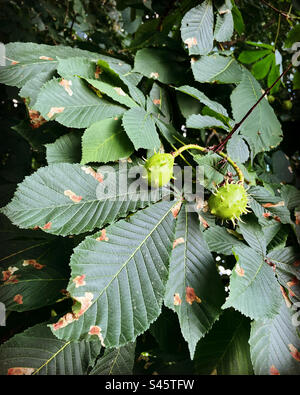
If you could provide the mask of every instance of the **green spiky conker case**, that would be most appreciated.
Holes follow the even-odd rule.
[[[170,180],[173,175],[174,158],[171,154],[165,153],[156,153],[146,161],[145,166],[147,172],[148,184],[156,187],[160,187],[166,185]]]
[[[208,201],[208,205],[211,213],[215,215],[223,220],[231,220],[234,224],[236,220],[239,220],[241,215],[248,212],[247,208],[248,200],[248,195],[243,185],[239,184],[230,184],[226,183],[226,184],[216,190],[218,191],[211,195]]]

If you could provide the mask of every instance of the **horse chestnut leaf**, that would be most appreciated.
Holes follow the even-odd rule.
[[[174,158],[171,154],[165,153],[156,153],[146,161],[145,167],[147,171],[148,184],[155,187],[159,187],[163,186],[168,183],[173,175]]]
[[[248,212],[247,208],[248,200],[248,195],[243,185],[239,184],[230,184],[226,183],[226,184],[219,188],[217,190],[213,195],[211,195],[208,201],[208,205],[211,213],[215,215],[223,220],[231,220],[235,225],[235,220],[239,220],[241,215]]]

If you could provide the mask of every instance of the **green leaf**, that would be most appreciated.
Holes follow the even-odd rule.
[[[57,71],[60,76],[64,78],[70,78],[76,76],[83,78],[90,79],[95,79],[96,63],[86,58],[75,57],[71,58],[64,59],[58,58],[58,62]]]
[[[168,84],[172,83],[179,84],[183,79],[183,77],[186,72],[186,67],[182,63],[182,59],[175,53],[170,51],[166,49],[150,48],[143,48],[136,53],[134,61],[134,72],[138,72],[147,77]]]
[[[97,360],[96,364],[93,368],[89,374],[92,375],[132,375],[132,373],[135,357],[135,343],[130,343],[122,347],[115,349],[106,349],[103,356]]]
[[[86,81],[102,93],[108,96],[115,101],[130,108],[137,107],[138,107],[138,104],[130,97],[125,93],[121,87],[114,87],[104,82],[93,79],[87,79],[86,77]]]
[[[215,187],[224,180],[224,176],[228,168],[227,163],[224,167],[220,168],[220,163],[221,159],[220,156],[214,153],[209,153],[205,155],[197,155],[199,154],[194,155],[194,159],[203,170],[203,178],[204,176],[203,183],[204,187],[209,190],[214,191]]]
[[[222,56],[217,54],[203,56],[196,60],[192,58],[191,65],[194,77],[196,81],[203,83],[207,82],[208,83],[239,83],[243,76],[241,67],[234,58]]]
[[[115,118],[110,118],[95,123],[86,130],[82,138],[82,158],[81,163],[83,164],[93,162],[107,163],[107,162],[129,157],[134,151],[133,145],[127,136],[123,128],[121,119]]]
[[[300,282],[296,279],[300,280],[300,270],[296,263],[300,261],[299,260],[300,255],[296,248],[290,247],[285,247],[285,248],[274,250],[268,253],[267,260],[272,263],[277,275],[278,280],[282,286],[288,290],[289,298],[292,302],[300,301]]]
[[[63,46],[53,46],[41,44],[18,42],[14,43],[10,43],[5,46],[7,59],[11,59],[7,63],[12,64],[0,68],[0,83],[14,86],[21,87],[29,80],[44,72],[54,72],[58,65],[57,57],[64,59],[74,57],[83,57],[96,62],[100,58],[105,61],[117,72],[124,74],[130,71],[130,66],[127,64],[117,59],[80,49]]]
[[[284,302],[282,302],[280,310],[276,316],[270,319],[266,319],[257,321],[252,324],[250,342],[251,357],[254,369],[256,375],[300,375],[299,355],[300,343],[299,335],[297,332],[297,324],[293,320],[294,311],[287,308]],[[299,351],[297,355],[295,349]]]
[[[77,342],[63,341],[56,338],[45,324],[38,324],[11,338],[0,347],[0,375],[13,374],[18,374],[18,372],[11,370],[15,368],[23,368],[28,369],[22,374],[45,375],[86,375],[96,360],[101,348],[100,341],[83,341]]]
[[[215,112],[222,115],[228,118],[228,114],[226,109],[219,103],[208,98],[204,93],[193,87],[186,85],[175,89],[186,94],[196,99],[201,103],[205,105]]]
[[[241,52],[238,58],[238,61],[245,64],[249,64],[254,63],[261,59],[267,55],[271,54],[273,53],[269,50],[263,49],[265,50],[246,50]]]
[[[213,374],[222,375],[251,375],[253,372],[250,356],[250,351],[248,342],[250,331],[250,324],[249,319],[232,310],[226,310],[221,316],[218,322],[216,322],[208,335],[198,343],[195,356],[195,373],[201,375]]]
[[[237,8],[235,4],[232,9],[232,14],[234,22],[234,27],[235,29],[238,33],[240,36],[245,30],[245,26],[242,15],[238,8]]]
[[[45,151],[44,146],[48,143],[52,143],[63,134],[66,132],[65,128],[59,124],[49,123],[45,123],[39,127],[37,132],[36,128],[32,128],[31,123],[26,120],[22,120],[21,122],[11,128],[14,130],[27,141],[34,150],[39,151]]]
[[[245,141],[240,135],[236,134],[234,134],[230,140],[228,142],[226,147],[229,157],[235,161],[240,163],[244,163],[248,160],[249,156],[249,149]]]
[[[209,330],[219,315],[221,310],[220,307],[224,300],[224,294],[223,287],[217,272],[215,262],[209,251],[200,229],[199,219],[197,214],[188,212],[188,207],[184,205],[179,214],[177,220],[174,245],[170,263],[170,270],[168,282],[166,288],[165,304],[178,314],[181,329],[183,336],[188,343],[192,360],[198,342]]]
[[[171,107],[168,94],[165,88],[157,83],[155,81],[149,94],[150,97],[154,105],[158,107],[162,114],[158,114],[158,118],[164,121],[169,123],[171,118]]]
[[[24,98],[29,98],[30,102],[29,103],[30,107],[34,107],[35,104],[37,99],[38,94],[43,85],[48,81],[52,79],[54,72],[52,71],[49,72],[45,71],[47,72],[42,72],[27,81],[23,86],[19,93],[20,96]]]
[[[282,139],[282,133],[281,126],[272,108],[266,99],[263,99],[256,107],[242,124],[240,128],[242,134],[250,144],[253,156],[262,151],[268,151],[278,145]],[[262,91],[261,87],[251,74],[251,73],[244,69],[243,78],[241,82],[231,95],[231,100],[233,115],[236,121],[240,121],[243,117],[259,99],[262,95]]]
[[[248,247],[234,247],[233,251],[236,258],[237,262],[230,278],[230,293],[228,298],[222,308],[234,307],[234,308],[252,319],[258,319],[268,317],[273,317],[277,314],[281,304],[282,298],[279,286],[272,269],[264,260],[263,256],[254,250]]]
[[[293,29],[290,30],[285,41],[285,45],[284,43],[285,48],[291,48],[294,43],[300,41],[300,27],[299,23],[298,23],[294,25]]]
[[[77,234],[93,230],[97,227],[101,228],[104,224],[114,222],[117,218],[126,216],[128,213],[144,207],[161,198],[161,191],[157,190],[152,193],[148,193],[148,188],[141,186],[140,190],[135,190],[136,184],[136,179],[129,176],[126,164],[117,168],[104,166],[99,168],[98,172],[89,167],[76,164],[58,163],[41,168],[23,181],[19,186],[12,201],[2,210],[11,220],[15,224],[22,228],[32,228],[39,226],[48,232],[60,235]],[[124,185],[124,176],[128,183]]]
[[[142,108],[132,108],[125,113],[122,119],[122,123],[125,130],[128,136],[132,142],[136,150],[140,148],[151,149],[159,149],[160,145],[160,142],[158,134],[156,130],[155,123],[152,115],[148,113]]]
[[[241,246],[242,248],[245,244],[228,232],[226,228],[219,226],[214,226],[207,229],[204,233],[204,237],[207,243],[210,250],[216,252],[220,254],[228,255],[232,255],[232,248],[236,246]]]
[[[68,282],[69,275],[67,267],[68,257],[63,250],[68,246],[63,240],[56,240],[55,242],[44,244],[44,251],[41,256],[26,252],[30,259],[20,260],[15,263],[14,266],[1,265],[3,268],[0,283],[0,301],[5,304],[7,310],[18,311],[26,311],[35,309],[55,303],[59,299],[63,297],[61,290],[65,289]]]
[[[258,222],[255,216],[250,214],[243,218],[243,222],[239,222],[239,229],[243,237],[252,249],[256,250],[258,252],[262,255],[266,255],[266,242],[262,228]]]
[[[40,230],[21,230],[12,225],[8,219],[1,214],[1,236],[2,242],[0,258],[0,301],[5,304],[7,310],[24,311],[36,309],[55,302],[62,297],[61,290],[66,288],[69,276],[68,267],[68,262],[73,244],[71,240],[59,238],[45,233]],[[17,303],[14,299],[16,295],[20,295],[24,298],[17,297],[16,300],[23,303]]]
[[[295,75],[294,73],[293,85],[293,89],[295,90],[299,90],[300,88],[300,72],[298,71],[296,71]]]
[[[193,114],[187,120],[186,124],[187,128],[199,129],[208,128],[220,128],[229,131],[228,127],[224,125],[224,123],[217,119],[213,117],[204,115],[206,116]]]
[[[263,48],[271,50],[274,50],[274,47],[273,46],[268,44],[255,42],[251,41],[245,41],[246,44],[259,48]]]
[[[178,202],[171,201],[158,203],[133,215],[127,220],[122,220],[93,235],[86,238],[74,251],[70,264],[72,272],[68,290],[73,298],[81,305],[81,310],[74,311],[61,319],[52,328],[53,332],[60,338],[71,339],[91,339],[90,330],[92,326],[96,327],[100,333],[99,337],[108,348],[119,347],[135,340],[138,335],[144,332],[159,315],[165,290],[165,286],[168,276],[168,267],[172,246],[175,220],[172,212]],[[84,277],[83,283],[78,281]]]
[[[276,63],[275,56],[270,70],[268,77],[267,81],[268,87],[271,87],[276,80],[277,80],[280,75],[280,65],[277,65]],[[281,81],[278,81],[270,91],[270,93],[271,95],[278,92],[280,87]]]
[[[46,144],[46,157],[48,164],[59,163],[79,163],[81,156],[81,134],[79,131],[75,131],[66,134],[57,139],[54,143]]]
[[[273,172],[276,176],[278,179],[280,183],[284,183],[284,184],[292,182],[294,178],[294,174],[292,169],[290,160],[284,152],[280,150],[278,150],[272,154],[272,166]]]
[[[178,144],[179,141],[185,141],[185,138],[179,133],[177,131],[173,126],[171,123],[166,123],[161,120],[156,118],[155,122],[159,130],[159,131],[163,136],[171,145],[174,144]]]
[[[272,53],[268,55],[261,60],[255,63],[251,69],[252,73],[257,80],[260,80],[266,77],[274,61],[275,57],[276,56]]]
[[[229,41],[231,38],[233,34],[234,28],[234,24],[232,12],[232,5],[231,0],[225,0],[225,2],[222,6],[218,8],[218,12],[215,29],[214,32],[214,39],[220,42]]]
[[[77,77],[73,77],[69,80],[53,79],[45,84],[39,93],[35,107],[47,120],[54,120],[68,127],[83,128],[88,127],[92,124],[100,120],[122,114],[125,110],[125,108],[98,97],[95,93],[86,86],[83,80]]]
[[[263,216],[264,213],[268,212],[272,214],[284,224],[288,224],[291,222],[290,217],[290,213],[288,209],[285,205],[285,203],[282,197],[272,195],[269,191],[264,188],[259,186],[251,187],[248,192],[251,196],[250,203],[251,208],[262,224],[264,219]]]
[[[193,8],[187,12],[184,16],[182,20],[181,27],[181,36],[183,41],[188,47],[190,55],[204,55],[209,53],[213,48],[213,8],[211,0],[205,0],[203,3]]]

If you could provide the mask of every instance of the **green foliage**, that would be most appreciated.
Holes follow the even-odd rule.
[[[8,15],[16,15],[17,28],[11,33],[4,22],[0,27],[5,43],[5,65],[0,67],[0,81],[3,85],[3,107],[0,111],[2,131],[0,184],[2,248],[0,258],[0,300],[7,310],[7,327],[0,328],[0,374],[109,375],[141,373],[156,374],[300,374],[298,320],[300,296],[299,243],[300,239],[299,153],[295,138],[299,125],[299,69],[294,65],[268,93],[269,99],[261,96],[289,66],[299,34],[299,12],[286,1],[276,1],[273,8],[256,2],[238,1],[185,0],[180,2],[116,1],[79,0],[28,2],[7,1],[5,9]],[[235,207],[229,214],[224,211],[229,204]],[[223,148],[218,145],[227,137]]]

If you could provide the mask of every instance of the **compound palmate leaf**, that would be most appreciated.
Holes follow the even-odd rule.
[[[282,133],[281,126],[272,108],[266,99],[263,99],[256,107],[241,126],[241,134],[245,136],[251,148],[253,154],[263,151],[268,151],[278,145],[282,139]],[[243,117],[259,99],[262,94],[262,90],[259,84],[248,70],[244,69],[243,73],[243,77],[241,82],[231,95],[231,99],[233,114],[236,121],[240,121]]]
[[[135,353],[135,343],[129,343],[124,346],[116,349],[106,349],[103,356],[97,361],[95,366],[89,374],[92,375],[128,375],[132,374],[133,367],[134,363]]]
[[[165,304],[172,309],[178,314],[182,333],[188,343],[191,356],[193,358],[197,343],[209,330],[220,313],[222,304],[224,300],[224,290],[217,272],[215,262],[209,251],[205,241],[200,230],[200,225],[198,217],[196,213],[188,212],[188,207],[184,206],[181,210],[178,216],[176,227],[175,239],[173,245],[173,250],[170,263],[170,272],[166,290]]]
[[[240,247],[238,246],[233,249],[237,262],[231,276],[230,283],[230,293],[228,298],[222,308],[233,307],[245,315],[253,319],[259,319],[267,317],[272,318],[277,314],[281,304],[282,298],[279,285],[277,281],[273,270],[264,260],[263,255],[248,247]]]
[[[61,318],[52,327],[53,333],[60,338],[69,339],[91,339],[97,335],[102,343],[108,348],[119,347],[135,340],[138,335],[144,332],[159,315],[165,291],[165,286],[168,276],[168,267],[172,247],[175,221],[174,214],[178,201],[168,201],[158,203],[131,216],[128,221],[122,220],[85,239],[74,251],[70,263],[72,272],[68,290],[80,306]]]
[[[94,364],[101,348],[101,344],[97,340],[76,342],[59,340],[52,333],[49,327],[45,324],[38,324],[13,337],[0,347],[0,375],[86,375]]]
[[[300,341],[299,334],[297,330],[299,323],[296,319],[298,315],[292,308],[288,308],[283,300],[281,306],[277,315],[270,319],[260,320],[252,323],[250,342],[251,357],[256,375],[300,375]]]
[[[189,50],[189,54],[202,55],[209,53],[213,47],[213,6],[211,0],[206,0],[201,4],[187,12],[182,20],[181,31],[182,39],[187,46]]]
[[[19,186],[12,201],[2,210],[11,220],[15,224],[22,228],[32,228],[39,227],[45,231],[59,235],[77,234],[93,230],[113,221],[118,218],[126,216],[130,212],[134,211],[160,199],[161,193],[159,189],[150,194],[147,187],[143,186],[139,189],[135,184],[136,177],[130,178],[125,161],[122,168],[121,162],[119,168],[111,167],[100,167],[97,172],[92,167],[76,164],[60,163],[41,168],[32,175],[27,177]]]
[[[14,43],[10,43],[5,46],[6,52],[7,66],[1,68],[0,75],[0,82],[10,85],[21,87],[28,81],[43,72],[50,72],[55,70],[58,66],[58,58],[63,59],[74,57],[82,57],[90,60],[96,62],[100,59],[108,63],[113,70],[122,74],[128,73],[131,70],[129,65],[114,58],[83,50],[64,46],[54,46],[32,43],[16,42]]]
[[[195,355],[195,373],[200,374],[235,375],[248,375],[253,373],[250,355],[250,350],[248,342],[250,330],[250,320],[232,309],[225,311],[214,325],[211,331],[198,343]]]
[[[81,128],[87,127],[99,120],[115,116],[121,114],[125,111],[125,107],[113,103],[103,98],[98,97],[95,92],[88,88],[83,80],[77,77],[73,77],[67,80],[63,79],[53,79],[45,84],[38,95],[36,103],[34,107],[48,120],[54,120],[68,127]]]
[[[82,158],[81,163],[98,162],[103,163],[129,157],[134,151],[133,145],[127,136],[122,126],[121,120],[117,117],[113,118],[109,118],[95,123],[88,128],[84,133],[82,140]]]

